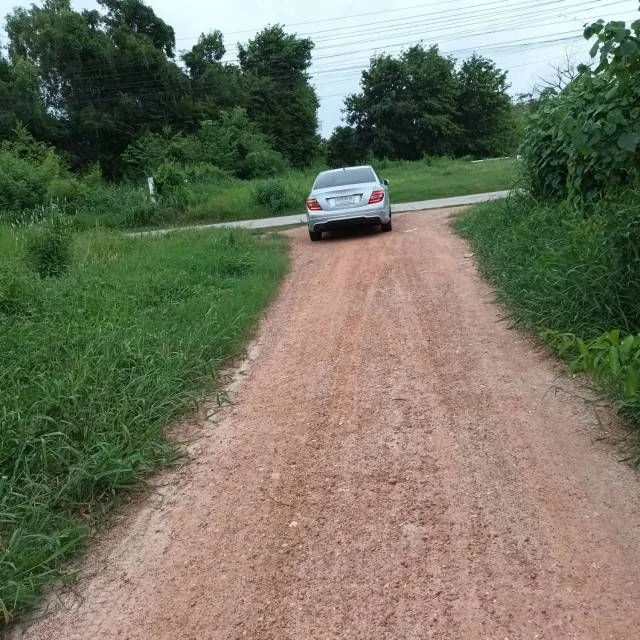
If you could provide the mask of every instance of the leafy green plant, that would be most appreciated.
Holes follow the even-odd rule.
[[[73,238],[68,221],[59,214],[44,223],[41,227],[32,229],[29,233],[25,247],[25,254],[28,262],[41,277],[58,277],[64,274],[70,268],[72,259],[72,244]]]
[[[611,390],[625,399],[634,398],[640,394],[640,335],[624,334],[617,328],[591,340],[584,340],[572,333],[564,333],[548,330],[541,333],[541,337],[561,356],[569,359],[573,372],[586,372],[594,374],[597,379]]]
[[[597,37],[591,52],[592,56],[600,55],[600,63],[592,70],[585,66],[581,67],[580,75],[560,93],[546,92],[526,128],[520,151],[529,187],[535,196],[550,199],[567,199],[577,205],[601,198],[613,190],[635,183],[640,176],[640,21],[636,21],[628,28],[622,22],[596,23],[586,28],[585,38]]]
[[[185,171],[173,161],[165,161],[154,171],[154,181],[157,192],[165,204],[181,209],[186,207],[188,200],[187,177]]]
[[[66,198],[76,185],[61,160],[52,150],[36,142],[30,137],[13,143],[5,141],[0,147],[0,217],[6,217],[7,212],[31,209],[57,198]]]
[[[273,180],[258,184],[255,190],[254,198],[256,203],[266,207],[272,213],[279,213],[290,207],[294,204],[288,193],[286,186],[279,181]]]

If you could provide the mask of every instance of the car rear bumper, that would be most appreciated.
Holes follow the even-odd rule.
[[[307,222],[308,226],[311,231],[322,231],[340,228],[353,225],[374,225],[389,222],[390,216],[390,208],[387,202],[382,204],[384,205],[377,207],[368,206],[339,211],[321,211],[307,212]]]

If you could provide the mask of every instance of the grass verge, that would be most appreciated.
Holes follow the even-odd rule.
[[[304,212],[304,201],[321,166],[304,171],[290,171],[270,180],[243,181],[229,177],[194,181],[180,187],[176,193],[162,198],[154,205],[150,203],[142,186],[122,184],[118,186],[100,185],[91,188],[83,200],[64,209],[74,218],[76,228],[86,229],[101,225],[109,228],[136,229],[262,218]],[[383,160],[373,163],[379,175],[390,180],[392,202],[399,203],[507,189],[513,185],[516,171],[515,160],[506,159],[475,163],[469,161],[443,158],[427,158],[416,162]],[[47,217],[47,211],[13,213],[8,219],[29,222]]]
[[[461,214],[455,221],[456,230],[470,242],[481,270],[495,287],[498,299],[507,306],[513,319],[522,326],[537,333],[560,355],[568,360],[572,369],[591,373],[603,389],[613,397],[628,419],[636,434],[640,431],[640,271],[640,193],[630,190],[578,212],[566,204],[541,204],[525,196],[518,196],[477,206]],[[640,448],[635,435],[633,459],[640,464]]]
[[[194,406],[198,396],[214,387],[220,363],[240,352],[245,338],[276,288],[287,266],[285,241],[272,235],[261,238],[236,230],[130,239],[115,233],[95,232],[76,235],[71,268],[61,277],[41,278],[24,266],[25,235],[4,229],[0,231],[0,616],[7,623],[15,613],[35,603],[44,585],[59,577],[61,563],[82,546],[118,493],[133,487],[144,474],[175,459],[176,450],[163,436],[164,426]]]
[[[508,159],[481,163],[443,158],[428,158],[422,161],[380,161],[374,164],[379,176],[390,180],[391,202],[398,203],[493,191],[511,188],[515,179],[515,161]],[[182,224],[264,218],[273,215],[284,215],[304,212],[305,200],[315,177],[321,168],[307,171],[292,171],[272,181],[282,186],[286,197],[277,211],[256,202],[256,191],[266,181],[235,181],[223,186],[193,185],[192,204],[186,207],[178,216],[166,221],[172,224]]]

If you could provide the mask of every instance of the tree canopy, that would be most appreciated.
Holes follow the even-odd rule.
[[[279,25],[264,30],[240,50],[240,65],[223,62],[226,51],[221,31],[204,32],[190,50],[176,54],[175,31],[140,0],[99,0],[99,10],[75,11],[68,0],[47,0],[40,6],[16,9],[7,16],[8,59],[0,58],[0,99],[9,106],[0,117],[0,135],[6,139],[20,122],[37,138],[52,144],[69,158],[72,166],[79,169],[99,162],[108,177],[121,177],[124,168],[122,156],[127,147],[142,136],[167,130],[189,134],[199,130],[203,121],[212,121],[222,128],[235,120],[221,116],[238,108],[245,110],[252,124],[272,148],[297,167],[308,163],[317,152],[317,98],[307,75],[313,45],[310,40],[286,33]]]
[[[425,48],[417,44],[396,57],[384,55],[373,58],[368,69],[362,72],[360,92],[347,97],[345,103],[346,127],[337,128],[329,143],[329,156],[333,164],[346,163],[370,153],[378,157],[413,160],[428,155],[472,155],[482,157],[504,153],[512,143],[509,133],[513,128],[510,99],[507,93],[506,73],[497,68],[492,61],[477,55],[465,60],[458,70],[454,58],[441,55],[437,46]]]
[[[201,34],[189,50],[177,51],[174,29],[141,0],[98,0],[98,10],[74,10],[70,0],[44,0],[41,6],[14,9],[7,17],[8,55],[0,59],[0,140],[12,140],[21,126],[35,139],[55,148],[72,169],[83,169],[98,164],[106,177],[119,180],[155,163],[163,140],[173,148],[183,148],[186,140],[200,150],[197,162],[218,162],[220,168],[239,176],[254,176],[284,165],[302,168],[326,153],[331,164],[356,163],[370,155],[410,160],[429,155],[494,155],[505,151],[512,142],[507,134],[515,129],[511,102],[507,94],[506,74],[491,61],[475,55],[458,66],[455,59],[441,54],[437,46],[413,46],[397,56],[378,55],[362,73],[360,92],[345,98],[346,126],[339,127],[325,145],[318,134],[318,98],[310,80],[313,40],[286,32],[282,25],[267,26],[245,44],[239,44],[237,61],[229,60],[222,32],[214,29]],[[215,129],[215,148],[202,142],[203,133]]]

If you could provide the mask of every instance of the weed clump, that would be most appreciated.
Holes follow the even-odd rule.
[[[70,226],[66,220],[60,215],[56,215],[40,227],[33,230],[29,233],[25,247],[25,253],[28,264],[43,278],[50,277],[59,277],[69,270],[72,260],[72,245],[73,237]]]
[[[256,187],[254,195],[255,202],[260,205],[265,206],[273,214],[279,213],[293,206],[292,200],[284,184],[276,180],[273,180],[261,183]]]

